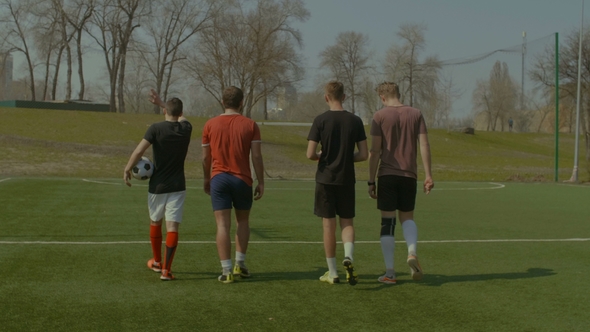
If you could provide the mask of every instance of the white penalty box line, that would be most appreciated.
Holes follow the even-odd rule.
[[[427,240],[419,241],[420,244],[434,244],[457,243],[523,243],[546,242],[586,242],[590,241],[590,238],[567,238],[565,239],[492,239],[470,240]],[[118,245],[141,244],[150,244],[150,241],[0,241],[0,245],[10,245],[8,244],[17,245]],[[249,241],[250,244],[324,244],[320,241]],[[180,244],[215,244],[215,241],[179,241]],[[356,244],[380,244],[380,241],[355,241]],[[405,243],[405,241],[396,241],[396,243]],[[341,244],[343,242],[337,242]]]

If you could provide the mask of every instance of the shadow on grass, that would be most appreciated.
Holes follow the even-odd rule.
[[[275,228],[266,227],[262,228],[257,228],[251,227],[250,229],[251,233],[264,239],[286,240],[289,238],[285,236],[279,236],[276,234],[283,233]]]
[[[464,275],[452,275],[430,274],[425,274],[423,280],[417,282],[409,280],[398,280],[396,285],[401,285],[408,283],[412,283],[425,286],[439,286],[450,283],[459,283],[483,281],[494,280],[512,280],[553,276],[557,274],[554,270],[545,268],[530,268],[525,272],[501,273],[480,274]],[[395,285],[390,285],[380,284],[379,286],[363,290],[375,291],[390,287]],[[404,274],[397,274],[399,276]]]
[[[291,272],[285,271],[261,272],[251,271],[253,277],[247,278],[236,277],[236,280],[240,282],[265,282],[280,281],[282,282],[287,281],[310,280],[317,281],[327,270],[327,268],[321,268],[317,267],[315,271],[301,271]],[[203,280],[215,279],[219,276],[221,271],[217,272],[212,272],[208,271],[204,272],[189,272],[173,271],[173,274],[177,277],[176,281]],[[341,277],[341,283],[347,281]]]

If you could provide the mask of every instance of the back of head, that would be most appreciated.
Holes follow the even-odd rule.
[[[399,88],[397,84],[393,82],[382,82],[384,83],[380,83],[376,89],[377,93],[381,96],[383,96],[387,99],[396,98],[394,99],[399,99],[400,95]]]
[[[326,96],[328,96],[329,99],[333,101],[343,101],[344,97],[344,87],[342,83],[337,81],[332,81],[328,83],[327,83],[324,88]]]
[[[234,86],[230,86],[223,90],[222,99],[223,104],[225,108],[236,109],[234,110],[239,110],[244,97],[243,91],[241,89]]]
[[[182,115],[183,113],[183,105],[182,101],[178,98],[170,98],[166,103],[166,108],[168,112],[168,114],[174,117],[178,117]]]

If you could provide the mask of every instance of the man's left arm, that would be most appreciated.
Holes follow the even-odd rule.
[[[358,151],[354,154],[354,162],[359,162],[367,160],[368,156],[368,148],[367,141],[363,140],[356,143]]]
[[[127,186],[131,187],[130,178],[131,180],[131,170],[137,163],[141,158],[146,150],[151,146],[151,143],[145,139],[142,139],[135,149],[131,155],[127,164],[124,170],[124,174],[123,179]]]
[[[205,193],[209,194],[210,196],[210,191],[211,169],[211,165],[212,161],[211,150],[210,145],[207,144],[202,146],[202,162],[204,182],[203,184]]]

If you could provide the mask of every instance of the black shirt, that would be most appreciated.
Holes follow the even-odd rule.
[[[316,174],[316,182],[324,184],[339,185],[355,184],[354,156],[356,143],[367,139],[362,121],[359,117],[346,111],[327,111],[315,118],[307,139],[320,143],[322,152],[318,164],[318,168]]]
[[[143,138],[152,144],[154,160],[153,161],[155,168],[149,183],[149,193],[156,194],[161,194],[182,191],[186,190],[184,170],[184,164],[190,142],[192,130],[192,125],[187,121],[176,122],[164,121],[150,125]]]

